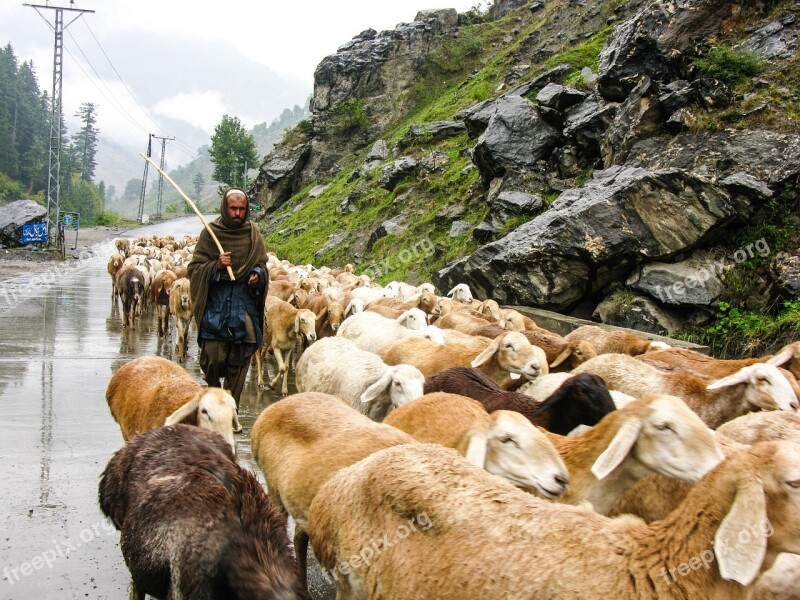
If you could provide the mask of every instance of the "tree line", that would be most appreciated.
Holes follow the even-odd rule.
[[[0,203],[23,198],[31,198],[42,204],[46,204],[50,149],[52,100],[48,92],[40,90],[37,75],[32,61],[19,61],[12,46],[9,42],[0,52]],[[62,211],[80,212],[82,224],[93,225],[102,219],[105,190],[104,182],[94,183],[99,130],[97,126],[97,105],[85,101],[74,115],[80,119],[81,126],[78,131],[70,135],[65,125],[63,113],[59,115],[61,122],[60,175],[60,206]]]

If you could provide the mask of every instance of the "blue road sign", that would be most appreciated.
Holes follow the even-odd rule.
[[[21,243],[24,244],[39,242],[47,242],[47,223],[37,223],[35,224],[30,224],[22,225]]]

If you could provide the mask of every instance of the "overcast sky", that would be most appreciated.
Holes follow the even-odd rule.
[[[463,12],[480,3],[476,0],[447,0],[437,6],[436,0],[410,0],[391,2],[380,0],[300,0],[279,2],[251,0],[226,0],[214,4],[192,0],[76,0],[72,7],[96,11],[70,23],[76,13],[64,12],[67,29],[64,37],[63,106],[69,129],[74,132],[73,115],[83,101],[98,104],[100,134],[120,138],[147,139],[147,131],[167,135],[171,118],[183,121],[210,134],[225,113],[240,117],[247,127],[274,119],[282,109],[303,103],[312,90],[314,69],[321,60],[363,30],[371,27],[379,31],[394,28],[397,23],[413,21],[418,10],[447,7]],[[254,66],[290,82],[269,94],[272,103],[238,105],[235,98],[195,75],[192,84],[179,91],[168,89],[164,79],[177,78],[191,68],[202,69],[208,58],[197,53],[197,64],[188,65],[185,55],[176,63],[173,52],[151,48],[147,66],[154,77],[136,76],[138,52],[123,51],[122,40],[129,40],[129,48],[136,48],[135,42],[145,34],[171,43],[173,48],[201,48],[211,53],[218,49],[230,71],[252,72]],[[53,24],[56,11],[25,7],[22,0],[0,0],[0,44],[11,43],[19,60],[33,60],[42,91],[51,92],[54,46]],[[68,0],[52,0],[50,6],[70,7]],[[188,154],[196,149],[189,144],[181,149]],[[31,0],[31,4],[45,5],[47,0]],[[240,61],[235,57],[237,49],[244,58]],[[155,42],[167,49],[167,42]]]

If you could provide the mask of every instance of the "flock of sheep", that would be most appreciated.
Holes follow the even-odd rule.
[[[253,456],[264,476],[269,496],[250,472],[235,463],[234,433],[240,430],[234,401],[226,391],[200,386],[175,361],[142,356],[121,367],[110,380],[105,398],[127,444],[108,463],[100,482],[100,505],[121,532],[121,550],[132,575],[134,598],[305,598],[308,543],[325,571],[336,583],[338,599],[499,598],[795,598],[800,580],[800,424],[799,405],[800,341],[773,355],[742,360],[721,360],[598,326],[582,326],[564,337],[538,326],[533,320],[492,300],[476,301],[463,283],[441,297],[431,285],[376,284],[352,271],[291,264],[270,254],[264,345],[251,365],[261,386],[267,352],[274,356],[275,374],[267,383],[285,396],[264,409],[250,432]],[[137,304],[176,287],[181,275],[162,263],[192,246],[138,240],[127,253],[134,257],[147,254],[134,248],[157,247],[162,252],[112,274],[124,304],[127,268],[140,280],[156,259],[176,280],[158,288],[158,272],[123,314],[136,318]],[[296,520],[292,549],[287,535],[287,516]],[[288,395],[289,371],[294,368],[297,393]]]

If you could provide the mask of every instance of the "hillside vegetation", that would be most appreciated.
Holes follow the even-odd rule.
[[[678,13],[669,25],[654,20],[652,5],[636,1],[574,2],[551,0],[508,10],[505,2],[496,2],[490,13],[458,15],[458,25],[449,29],[426,14],[416,20],[427,25],[393,32],[405,45],[382,55],[380,62],[356,76],[345,69],[348,53],[375,52],[382,34],[358,37],[318,67],[311,118],[290,131],[264,163],[256,191],[268,207],[260,217],[268,248],[296,263],[339,265],[350,262],[382,283],[399,278],[413,283],[432,279],[440,286],[464,276],[481,295],[491,294],[508,303],[531,304],[588,317],[605,303],[607,321],[704,341],[729,354],[767,350],[798,334],[800,304],[792,287],[777,275],[776,256],[791,266],[797,264],[798,157],[790,149],[800,138],[800,68],[796,46],[799,8],[794,2],[742,3],[742,10],[722,15],[717,2],[690,2],[711,15],[700,23]],[[595,233],[596,223],[578,223],[589,239],[599,240],[596,254],[588,243],[576,250],[589,285],[576,289],[573,281],[561,285],[558,278],[571,269],[556,232],[545,239],[544,222],[551,231],[572,202],[577,206],[598,187],[596,173],[615,166],[645,169],[655,174],[678,168],[684,180],[663,184],[672,198],[682,198],[672,187],[709,185],[733,212],[675,247],[655,236],[661,245],[655,253],[649,242],[618,250],[609,245],[623,223],[605,222],[602,234]],[[563,125],[573,112],[555,113],[536,98],[548,82],[597,98],[601,107],[614,106],[596,140],[585,143],[559,140],[538,160],[485,156],[487,130],[470,131],[482,106],[498,103],[516,88],[530,86],[522,95],[546,123]],[[727,257],[758,239],[768,244],[769,254],[754,254],[740,264],[731,260],[719,274],[724,288],[712,301],[671,306],[628,286],[629,277],[652,260],[674,264],[706,251]],[[636,56],[647,53],[624,35],[633,23],[654,41],[682,45],[658,66]],[[773,23],[782,23],[790,52],[781,54],[750,46],[755,32]],[[496,198],[514,192],[537,198],[538,208],[511,214],[498,211]],[[290,161],[303,154],[288,182],[269,179],[266,172],[274,160]],[[719,180],[742,172],[769,187],[765,196]],[[524,291],[527,276],[551,258],[553,280],[543,286],[530,274],[531,291]],[[656,315],[645,323],[623,322],[638,303]],[[670,105],[683,88],[699,91],[677,111]],[[466,123],[466,130],[439,135],[438,122]],[[731,155],[704,162],[724,137]],[[780,175],[763,157],[779,144]],[[401,157],[413,159],[414,168],[388,173]],[[668,204],[660,196],[649,210],[655,215]],[[543,250],[526,254],[515,247],[529,243]],[[374,145],[380,140],[390,152],[382,157]],[[738,145],[754,153],[752,166]],[[634,55],[626,65],[620,48]],[[382,88],[366,83],[383,77]],[[399,67],[411,68],[404,80]],[[290,190],[269,195],[282,185]]]

